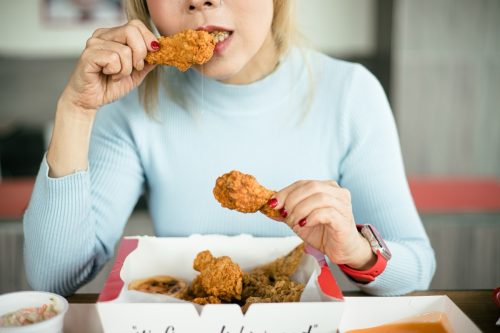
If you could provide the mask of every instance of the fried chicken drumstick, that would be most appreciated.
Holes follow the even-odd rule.
[[[270,208],[267,203],[275,192],[264,187],[258,183],[254,176],[246,174],[234,170],[217,178],[213,193],[215,197],[223,207],[245,213],[253,213],[258,211],[272,218],[276,218],[280,216],[279,211]]]
[[[213,257],[210,251],[206,250],[198,254],[193,263],[193,268],[201,273],[196,278],[193,282],[190,291],[195,298],[193,301],[199,304],[214,303],[220,303],[220,301],[230,301],[234,299],[240,300],[242,291],[242,281],[243,273],[239,265],[235,263],[228,256]]]
[[[301,283],[293,281],[291,277],[299,267],[304,251],[304,243],[301,243],[285,256],[280,257],[269,263],[259,266],[248,272],[242,272],[239,265],[235,263],[228,256],[213,257],[210,251],[206,250],[197,254],[192,267],[200,273],[192,282],[187,292],[183,295],[182,299],[202,305],[208,304],[235,303],[241,304],[244,313],[251,304],[258,303],[281,302],[295,302],[299,301],[305,286]]]
[[[209,61],[213,55],[214,50],[216,43],[213,35],[205,31],[197,31],[189,29],[168,37],[159,37],[160,50],[156,52],[149,52],[145,59],[147,63],[173,66],[184,72],[195,64],[203,64]]]

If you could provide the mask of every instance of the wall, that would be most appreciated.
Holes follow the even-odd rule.
[[[322,50],[331,54],[342,54],[346,55],[371,53],[374,49],[374,27],[375,23],[374,10],[374,2],[370,0],[297,0],[297,18],[306,37]],[[43,23],[40,18],[40,4],[42,0],[23,0],[21,1],[3,1],[0,5],[0,55],[30,57],[75,57],[79,55],[86,41],[98,25],[94,24],[75,27],[60,25],[48,25]],[[115,24],[111,21],[103,26],[107,26]]]
[[[395,3],[393,63],[393,104],[397,119],[406,166],[410,174],[455,175],[491,175],[500,177],[500,10],[500,1],[494,0],[422,0],[418,1],[400,0]]]
[[[42,7],[41,9],[42,0],[22,0],[18,1],[3,1],[0,5],[0,55],[28,58],[51,57],[76,57],[81,53],[86,41],[98,26],[95,24],[84,24],[76,26],[72,26],[67,24],[48,24],[41,19]],[[113,21],[111,22],[105,22],[103,26],[110,26],[118,23]]]
[[[298,26],[300,30],[313,46],[326,53],[338,56],[363,56],[373,54],[376,48],[375,41],[376,26],[375,7],[376,2],[372,0],[301,0],[296,1]]]

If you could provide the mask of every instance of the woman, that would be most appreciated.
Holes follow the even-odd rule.
[[[42,163],[30,204],[25,215],[25,257],[28,280],[34,288],[70,294],[91,279],[113,254],[113,249],[140,194],[146,189],[155,232],[159,236],[186,236],[194,233],[249,234],[260,236],[286,236],[296,234],[335,263],[365,292],[378,295],[394,295],[427,288],[435,270],[434,254],[415,208],[407,185],[394,121],[384,93],[377,80],[362,66],[333,59],[319,53],[293,45],[291,0],[227,0],[221,1],[127,0],[130,21],[123,26],[97,30],[88,41],[74,72],[58,101],[51,143]],[[228,31],[226,39],[218,42],[213,58],[206,64],[182,73],[172,68],[158,68],[144,63],[145,54],[159,49],[151,22],[162,36],[186,30]],[[273,221],[262,215],[247,215],[223,209],[211,195],[216,177],[234,169],[252,174],[269,188],[281,189],[269,202],[269,206],[282,212],[280,221]],[[387,247],[374,230],[378,229]]]

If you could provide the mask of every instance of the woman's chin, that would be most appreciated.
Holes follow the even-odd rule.
[[[211,64],[210,62],[204,65],[199,65],[195,67],[200,73],[207,77],[220,81],[224,82],[225,81],[229,81],[236,76],[239,71],[234,68],[230,68],[229,69],[227,65],[223,66],[222,64]]]

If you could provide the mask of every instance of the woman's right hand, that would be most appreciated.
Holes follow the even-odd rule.
[[[157,39],[149,29],[139,20],[132,20],[122,26],[96,30],[88,40],[86,46],[66,87],[60,99],[66,106],[70,105],[82,110],[94,111],[105,104],[110,103],[122,97],[140,84],[148,73],[156,66],[145,64],[144,60],[148,51],[157,51],[159,47],[153,48]]]

